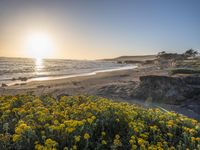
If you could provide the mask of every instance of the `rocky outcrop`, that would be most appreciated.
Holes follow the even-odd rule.
[[[139,86],[135,89],[132,95],[132,97],[133,97],[145,100],[150,97],[154,100],[152,101],[176,105],[184,106],[189,108],[196,112],[200,113],[200,77],[191,76],[185,77],[177,77],[159,76],[155,76],[151,75],[149,76],[141,76],[140,78],[140,82]]]

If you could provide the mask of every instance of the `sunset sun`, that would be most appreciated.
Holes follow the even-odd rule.
[[[41,59],[45,58],[52,57],[54,49],[53,46],[52,40],[48,34],[42,33],[35,33],[28,35],[28,37],[26,39],[25,46],[26,44],[26,53],[28,57],[36,58],[37,59]]]

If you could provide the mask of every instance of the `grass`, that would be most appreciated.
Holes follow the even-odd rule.
[[[176,63],[177,68],[189,68],[193,69],[200,70],[200,59],[199,58],[197,59],[185,60],[177,61],[177,65]]]
[[[38,97],[33,95],[18,95],[16,96],[0,96],[0,149],[38,149],[42,150],[59,149],[63,150],[90,149],[120,149],[124,150],[133,149],[188,149],[200,149],[200,123],[197,121],[175,113],[173,112],[164,112],[158,109],[148,109],[127,103],[116,102],[103,98],[91,96],[65,96],[57,100],[49,96]]]
[[[169,72],[171,75],[180,74],[200,74],[200,70],[189,68],[177,68],[173,69],[170,69]]]
[[[200,74],[200,59],[198,58],[196,59],[180,60],[176,62],[176,68],[170,69],[169,68],[169,72],[171,75],[180,74]]]

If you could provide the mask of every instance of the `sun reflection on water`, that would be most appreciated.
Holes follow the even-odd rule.
[[[44,68],[43,59],[41,58],[36,58],[35,61],[35,71],[38,73]]]

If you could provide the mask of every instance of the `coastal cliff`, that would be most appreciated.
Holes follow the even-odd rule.
[[[181,77],[177,77],[159,76],[150,75],[148,76],[141,76],[140,79],[140,83],[136,89],[135,87],[132,97],[139,98],[145,100],[149,98],[150,98],[155,102],[170,104],[177,105],[181,105],[181,106],[189,108],[194,111],[198,113],[200,113],[200,77],[194,76]]]

